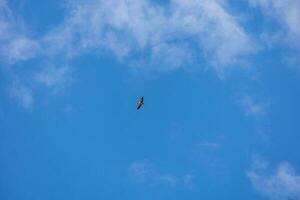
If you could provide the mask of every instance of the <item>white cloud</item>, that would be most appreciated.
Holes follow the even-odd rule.
[[[299,48],[300,30],[300,1],[298,0],[248,0],[252,6],[259,7],[262,9],[262,13],[273,18],[274,19],[278,21],[281,26],[281,28],[277,29],[275,33],[273,34],[278,35],[278,31],[282,36],[284,38],[288,37],[289,41],[290,39],[290,44],[297,45]],[[280,31],[284,30],[284,32],[283,33]]]
[[[266,114],[267,110],[267,104],[263,103],[260,102],[256,100],[256,102],[252,97],[248,96],[244,96],[241,102],[242,105],[247,116],[248,115],[257,116]]]
[[[177,186],[182,185],[190,187],[193,183],[194,176],[190,174],[186,174],[182,176],[178,176],[167,173],[163,173],[158,170],[152,163],[146,160],[142,161],[140,161],[131,163],[129,167],[129,171],[131,176],[137,181],[141,183],[152,185],[158,185]]]
[[[211,66],[220,74],[230,68],[234,68],[246,56],[252,54],[256,49],[253,41],[233,15],[228,12],[226,1],[220,0],[171,0],[167,5],[155,4],[149,0],[95,0],[85,1],[81,0],[67,1],[67,14],[65,19],[52,30],[40,38],[32,38],[28,36],[25,25],[9,7],[6,0],[0,0],[0,57],[12,66],[18,62],[41,57],[46,62],[53,60],[62,60],[67,65],[73,58],[86,54],[94,54],[102,56],[114,56],[120,61],[135,69],[163,72],[175,70],[181,68],[187,68],[199,60],[203,63]],[[42,84],[55,93],[61,90],[68,81],[69,71],[62,68],[45,68],[38,75],[34,76],[37,84]]]
[[[33,97],[32,92],[29,88],[24,85],[20,84],[19,82],[15,81],[11,86],[9,89],[9,93],[10,97],[18,102],[23,108],[28,109],[32,108],[34,102],[34,98]]]
[[[266,161],[261,159],[255,159],[253,162],[252,168],[246,173],[255,189],[262,195],[270,199],[279,200],[296,200],[300,199],[300,175],[297,174],[294,168],[290,163],[286,162],[282,162],[278,165],[276,169],[271,169]]]
[[[221,70],[238,62],[240,58],[246,55],[251,54],[254,49],[252,40],[246,33],[231,14],[226,11],[223,1],[211,0],[189,0],[185,1],[173,0],[166,6],[155,5],[147,0],[114,0],[110,1],[98,0],[92,0],[87,3],[80,1],[72,1],[69,5],[71,9],[70,13],[63,23],[45,37],[43,41],[47,44],[49,53],[63,53],[69,57],[75,56],[83,52],[91,51],[103,53],[107,52],[111,52],[121,60],[128,59],[134,63],[152,63],[145,66],[147,67],[160,63],[157,67],[163,70],[171,70],[188,65],[187,61],[191,60],[193,53],[198,57],[205,57],[206,61],[213,65],[217,70]]]
[[[25,60],[32,58],[35,56],[38,50],[39,46],[38,42],[35,41],[27,38],[23,36],[20,36],[16,37],[10,41],[9,41],[7,45],[3,47],[2,51],[1,49],[3,55],[6,55],[6,59],[11,63],[18,61]]]
[[[220,148],[220,144],[218,143],[212,142],[205,141],[201,142],[197,145],[201,147],[206,147],[216,149]]]
[[[29,59],[34,57],[38,52],[39,47],[39,43],[33,40],[26,36],[24,28],[25,27],[21,20],[17,19],[17,18],[8,6],[7,2],[5,0],[1,0],[0,3],[0,57],[5,61],[11,64],[20,61]]]
[[[46,67],[40,72],[35,76],[35,80],[39,83],[52,90],[54,94],[56,94],[64,89],[73,79],[72,77],[71,79],[71,72],[70,67],[66,66],[58,68],[52,67]]]

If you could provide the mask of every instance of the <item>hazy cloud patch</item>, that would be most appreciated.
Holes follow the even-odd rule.
[[[257,191],[261,195],[270,198],[268,199],[283,200],[287,200],[289,199],[296,200],[300,199],[300,176],[295,169],[294,166],[287,162],[283,162],[279,163],[277,167],[274,168],[270,167],[268,162],[260,158],[255,158],[252,162],[251,169],[246,173],[251,182],[253,186]]]
[[[19,83],[18,81],[14,81],[10,87],[9,88],[9,94],[12,99],[18,102],[19,105],[26,109],[31,109],[34,103],[34,99],[33,97],[32,90],[24,85]]]
[[[142,160],[144,161],[139,161],[131,163],[129,167],[129,171],[130,175],[134,178],[134,180],[140,183],[156,186],[157,185],[176,186],[185,186],[190,187],[193,183],[194,176],[192,174],[188,174],[188,173],[181,176],[175,175],[168,173],[164,173],[159,170],[154,164],[147,160]]]

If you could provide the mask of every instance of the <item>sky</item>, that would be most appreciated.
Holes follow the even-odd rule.
[[[65,200],[98,199],[121,200],[163,200],[167,199],[212,200],[300,200],[300,88],[300,0],[120,0],[0,0],[0,200]],[[136,110],[138,100],[142,95],[146,99],[141,110]]]

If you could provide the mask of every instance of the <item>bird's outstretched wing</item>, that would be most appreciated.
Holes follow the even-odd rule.
[[[141,105],[143,104],[139,103],[137,109],[138,110],[143,106]]]
[[[140,101],[139,99],[137,110],[139,110],[142,106],[144,102],[144,97],[141,97]]]

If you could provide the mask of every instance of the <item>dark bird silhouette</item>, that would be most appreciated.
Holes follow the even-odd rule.
[[[144,102],[144,97],[142,96],[139,101],[138,104],[137,110],[138,110],[143,106]]]

